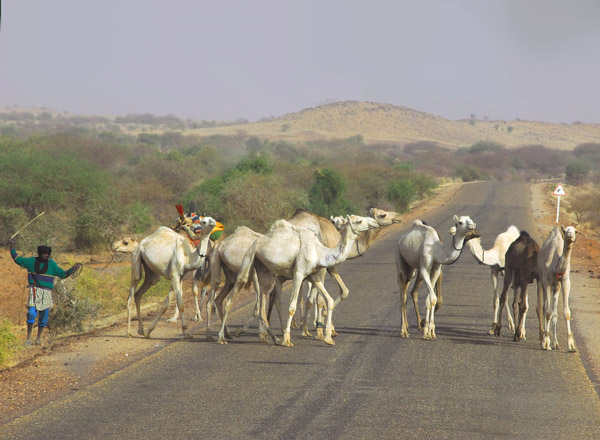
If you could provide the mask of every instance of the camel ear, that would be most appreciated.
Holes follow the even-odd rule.
[[[456,223],[459,219],[460,218],[456,215],[454,215],[453,219]]]

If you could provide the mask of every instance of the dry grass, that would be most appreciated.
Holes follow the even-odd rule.
[[[600,124],[558,124],[530,121],[496,121],[468,120],[454,121],[404,107],[378,103],[346,101],[303,110],[259,123],[191,130],[195,134],[206,136],[216,134],[238,134],[242,132],[247,135],[292,141],[306,141],[319,139],[342,138],[358,135],[362,135],[366,142],[397,143],[402,144],[419,141],[430,141],[449,148],[456,148],[469,146],[480,140],[488,140],[498,142],[508,147],[515,147],[525,145],[540,144],[553,149],[571,150],[580,143],[595,142],[600,138]]]

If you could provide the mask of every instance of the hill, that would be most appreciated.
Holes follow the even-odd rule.
[[[304,141],[320,139],[343,138],[360,135],[369,143],[396,143],[403,144],[420,141],[429,141],[453,149],[470,145],[482,140],[494,141],[509,147],[540,144],[553,149],[571,150],[579,144],[589,142],[597,142],[600,137],[600,124],[559,124],[530,121],[514,121],[452,120],[400,106],[370,102],[344,101],[312,108],[255,123],[192,130],[202,136],[217,134],[245,134],[264,138],[294,141]]]
[[[371,102],[343,101],[307,109],[277,117],[263,119],[255,123],[249,123],[245,120],[233,121],[202,121],[182,120],[172,115],[158,117],[150,114],[129,115],[125,117],[72,115],[47,109],[0,107],[0,129],[15,124],[29,124],[30,131],[47,127],[63,127],[84,126],[101,130],[118,130],[134,135],[144,132],[151,133],[161,133],[167,131],[179,131],[185,134],[194,134],[204,137],[218,134],[252,136],[273,140],[298,141],[322,140],[360,136],[368,143],[388,143],[404,145],[408,143],[423,141],[432,142],[451,149],[470,146],[479,141],[494,141],[509,148],[527,145],[543,145],[549,148],[570,151],[579,144],[598,141],[600,137],[600,124],[587,124],[576,122],[571,124],[516,120],[512,121],[471,119],[465,120],[452,120],[401,106]]]

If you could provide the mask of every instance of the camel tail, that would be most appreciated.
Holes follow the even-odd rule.
[[[236,284],[240,285],[243,287],[248,287],[252,281],[252,274],[254,267],[254,263],[256,251],[256,240],[248,250],[245,255],[236,280]]]

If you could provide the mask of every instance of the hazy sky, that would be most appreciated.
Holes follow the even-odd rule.
[[[405,106],[455,120],[470,117],[513,120],[517,118],[568,123],[577,121],[600,123],[600,0],[394,0],[289,0],[3,0],[0,33],[0,106],[43,107],[79,114],[123,115],[133,113],[173,114],[181,118],[229,120],[243,118],[254,121],[340,100],[372,101]]]

